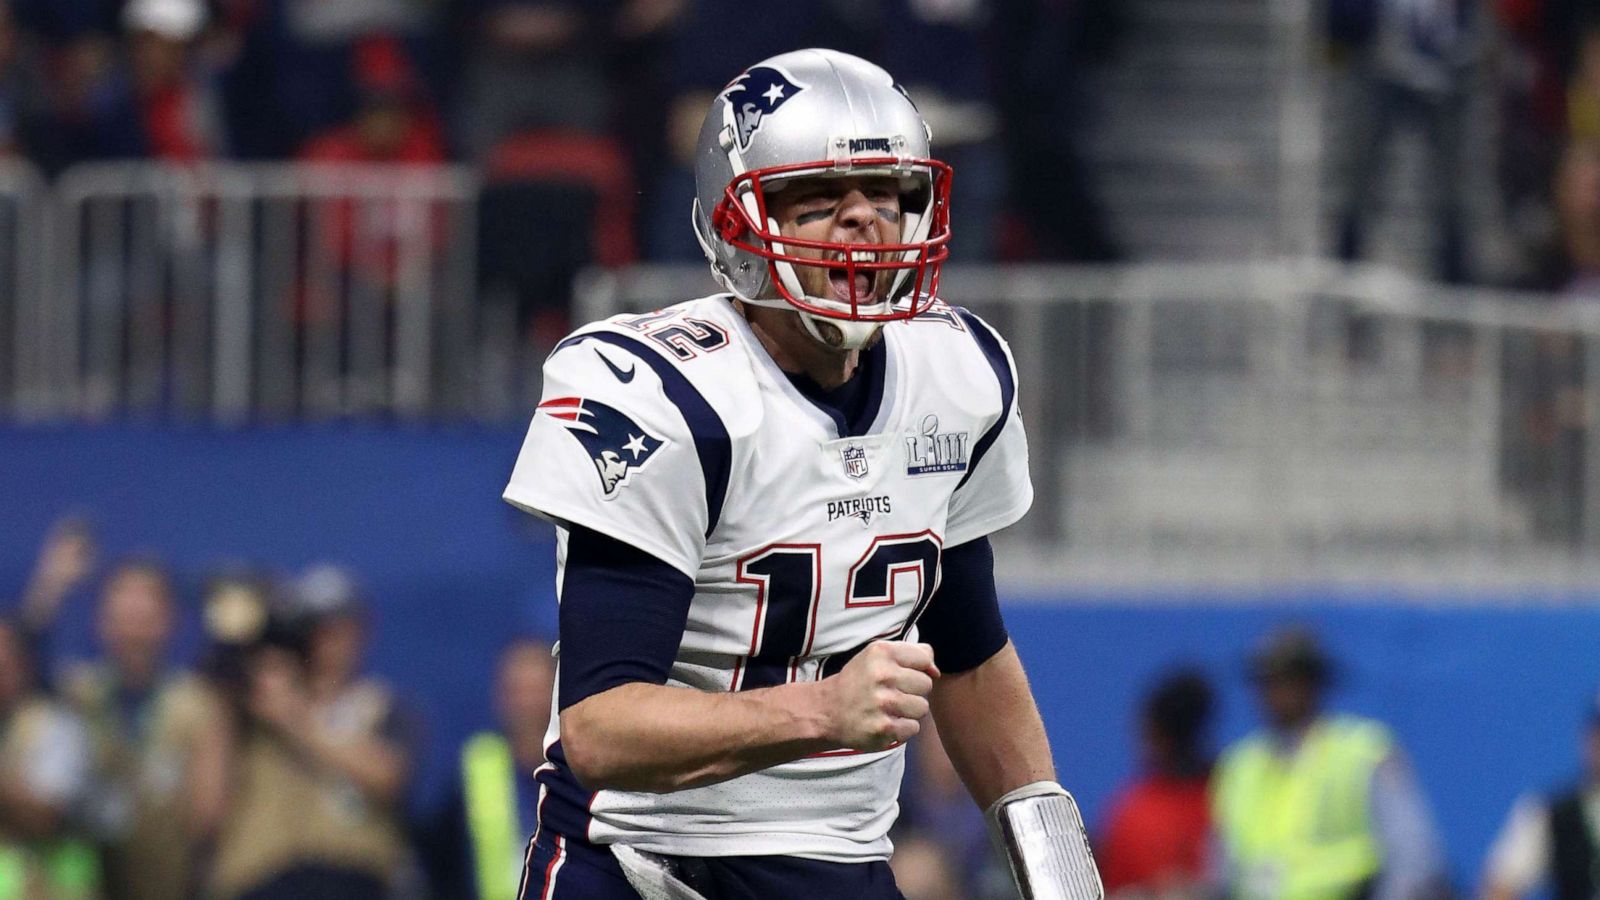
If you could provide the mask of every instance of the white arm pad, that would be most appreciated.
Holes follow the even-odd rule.
[[[1006,856],[1015,882],[1023,900],[1103,900],[1104,891],[1090,848],[1087,833],[1076,803],[1068,792],[1055,782],[1042,781],[1025,785],[1007,793],[988,808],[986,815],[994,837]]]

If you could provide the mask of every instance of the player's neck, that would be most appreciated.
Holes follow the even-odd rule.
[[[795,311],[739,304],[740,308],[763,347],[780,369],[788,373],[805,375],[825,390],[832,390],[841,386],[853,376],[859,364],[860,350],[838,350],[823,345],[806,332]]]

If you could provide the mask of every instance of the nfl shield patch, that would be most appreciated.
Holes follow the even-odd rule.
[[[846,474],[855,479],[864,478],[868,473],[868,461],[865,449],[857,445],[849,445],[842,448],[841,452]]]

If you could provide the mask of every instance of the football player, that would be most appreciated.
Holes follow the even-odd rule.
[[[1006,847],[1027,897],[1094,897],[1100,890],[1074,804],[1056,782],[1044,728],[998,610],[988,535],[1019,520],[1032,500],[1013,360],[1004,341],[978,317],[935,299],[941,266],[948,254],[951,169],[930,156],[928,129],[910,100],[881,68],[837,51],[807,50],[779,55],[749,68],[715,98],[700,136],[693,226],[724,292],[643,315],[623,315],[583,327],[558,345],[544,366],[544,392],[504,497],[558,525],[559,671],[536,833],[528,852],[523,896],[545,900],[633,898],[900,898],[887,864],[905,747],[931,711],[950,757]]]

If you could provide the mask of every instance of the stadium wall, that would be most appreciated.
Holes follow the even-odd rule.
[[[321,560],[347,563],[360,573],[376,602],[371,665],[413,697],[425,727],[426,753],[415,805],[423,810],[441,795],[458,741],[488,721],[488,688],[495,649],[510,635],[554,626],[550,531],[497,498],[520,443],[520,428],[329,425],[230,430],[134,425],[0,429],[0,597],[19,593],[40,540],[56,517],[78,511],[93,517],[107,559],[148,550],[172,562],[191,600],[207,572],[229,561],[253,561],[286,572]],[[1332,706],[1390,721],[1409,751],[1438,816],[1455,876],[1464,887],[1475,883],[1483,852],[1518,791],[1557,786],[1576,773],[1583,704],[1600,681],[1600,605],[1583,596],[1541,594],[1450,596],[1376,589],[1215,594],[1169,590],[1098,595],[1064,586],[1060,591],[1009,598],[1007,617],[1046,715],[1063,780],[1079,793],[1092,822],[1102,815],[1115,787],[1135,769],[1135,721],[1140,694],[1164,671],[1183,662],[1200,666],[1219,687],[1218,739],[1237,738],[1255,721],[1242,668],[1247,650],[1265,630],[1290,621],[1315,625],[1343,663]],[[56,643],[63,656],[88,653],[90,596],[71,600]],[[180,650],[191,655],[200,643],[192,614]]]

